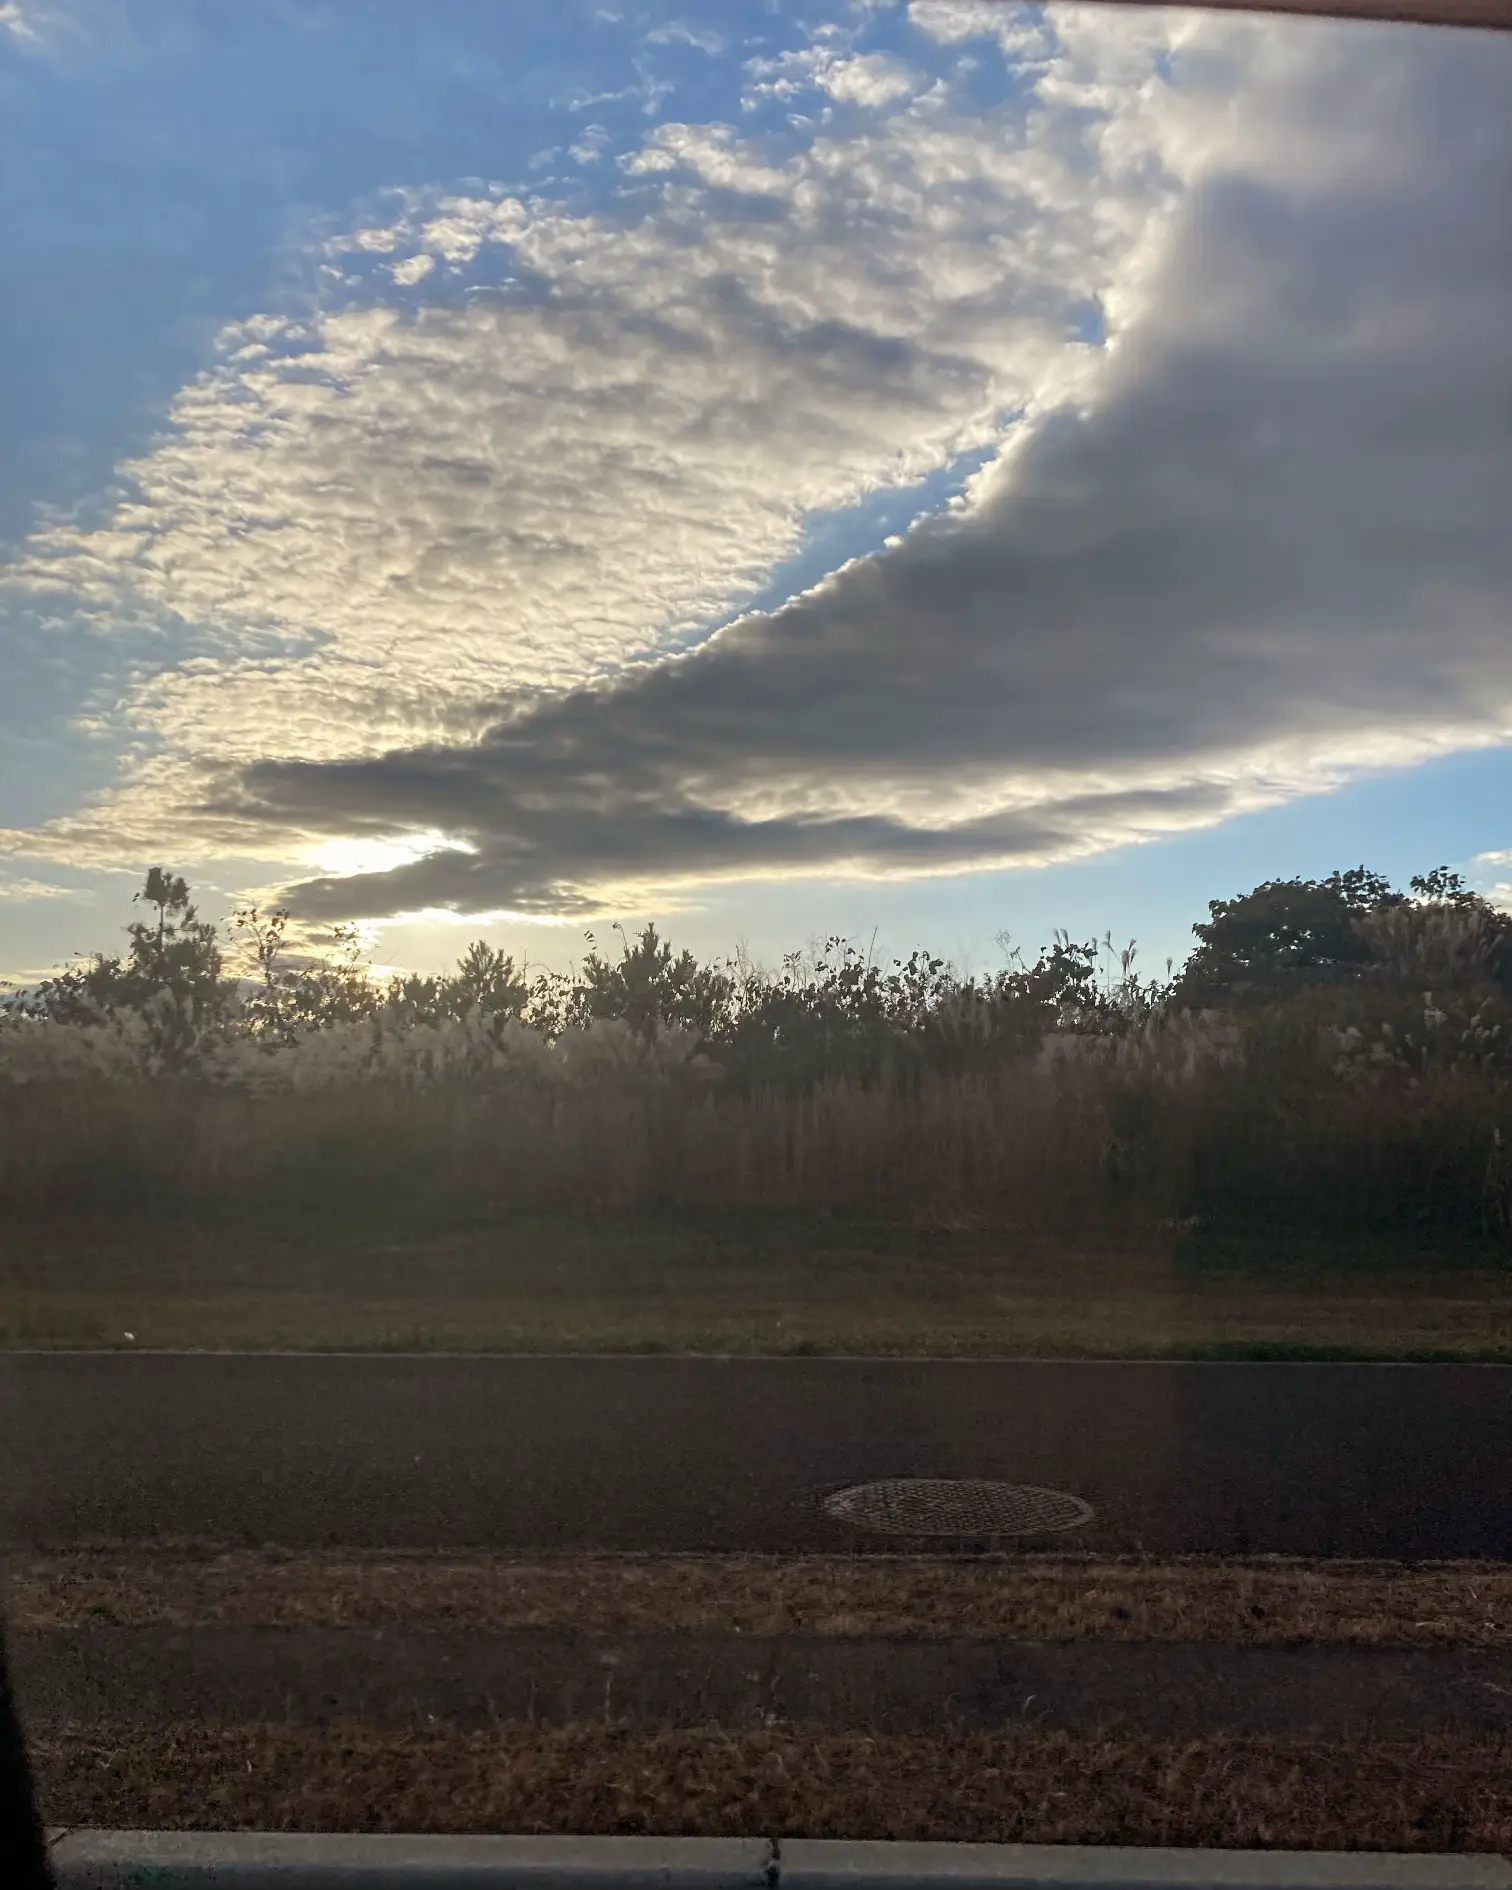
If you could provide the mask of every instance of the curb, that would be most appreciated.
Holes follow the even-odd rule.
[[[56,1890],[370,1890],[570,1890],[770,1890],[774,1847],[766,1839],[352,1836],[313,1834],[75,1830],[54,1837],[49,1850]]]
[[[1497,1855],[1262,1851],[764,1839],[358,1836],[309,1834],[76,1830],[49,1834],[56,1890],[369,1890],[670,1890],[971,1890],[1326,1890],[1512,1890],[1512,1864]]]
[[[1059,1890],[1204,1890],[1435,1890],[1505,1890],[1512,1885],[1512,1865],[1499,1856],[1265,1851],[812,1840],[792,1840],[781,1844],[780,1882],[784,1890],[858,1890],[861,1885],[886,1890]]]

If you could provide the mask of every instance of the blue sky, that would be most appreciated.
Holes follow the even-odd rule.
[[[237,11],[179,0],[12,0],[0,8],[0,413],[0,973],[22,978],[110,938],[147,863],[178,865],[215,915],[247,899],[288,902],[309,932],[361,920],[384,962],[436,965],[477,933],[559,965],[612,920],[654,917],[699,950],[780,951],[835,932],[992,963],[1003,930],[1033,950],[1055,928],[1138,937],[1147,969],[1184,952],[1208,901],[1274,876],[1366,862],[1398,879],[1446,861],[1489,890],[1510,881],[1509,394],[1512,49],[1493,35],[956,0],[691,5],[275,4]]]

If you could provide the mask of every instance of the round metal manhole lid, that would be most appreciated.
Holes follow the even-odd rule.
[[[847,1488],[827,1497],[822,1508],[831,1519],[862,1529],[903,1536],[979,1538],[1064,1531],[1085,1526],[1095,1515],[1091,1505],[1068,1492],[980,1479],[891,1479]]]

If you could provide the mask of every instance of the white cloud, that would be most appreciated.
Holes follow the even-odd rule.
[[[919,88],[919,76],[900,61],[884,54],[859,54],[848,58],[840,58],[825,66],[818,76],[818,83],[836,100],[872,108],[881,108],[912,96]]]
[[[0,902],[23,903],[74,896],[68,888],[27,878],[0,879]]]
[[[1474,877],[1480,880],[1482,896],[1495,906],[1512,912],[1512,880],[1494,879],[1486,885],[1484,873]],[[1504,868],[1512,864],[1512,847],[1477,854],[1471,862],[1472,867],[1494,868]]]
[[[992,38],[1005,52],[1015,57],[1048,58],[1054,49],[1053,25],[1034,8],[1006,4],[1001,0],[910,0],[908,15],[912,25],[947,45],[972,38]]]
[[[392,275],[394,282],[400,286],[411,286],[421,281],[436,268],[436,257],[424,252],[420,252],[393,266]]]
[[[574,112],[581,112],[600,104],[613,103],[642,96],[642,89],[639,84],[608,91],[590,93],[578,90],[562,101],[564,109]]]
[[[509,699],[611,676],[699,633],[799,544],[805,519],[919,477],[1001,437],[1007,415],[1064,399],[1096,362],[1073,332],[1079,308],[1118,296],[1172,188],[1160,165],[1162,118],[1150,83],[1160,39],[1111,14],[1068,21],[1054,95],[980,116],[939,88],[872,128],[783,147],[718,126],[660,126],[627,170],[635,195],[623,217],[573,215],[548,203],[414,191],[391,227],[359,227],[327,252],[347,298],[298,321],[259,313],[225,331],[217,363],[180,393],[162,443],[120,472],[131,493],[98,531],[61,526],[36,534],[13,574],[31,593],[81,600],[102,622],[182,617],[219,651],[139,684],[122,711],[148,748],[132,783],[100,808],[9,844],[99,860],[159,842],[187,861],[196,850],[269,852],[269,835],[194,811],[214,770],[270,756],[326,761],[428,740],[469,740]],[[406,310],[383,302],[384,283],[465,277],[487,250],[518,270],[520,290]],[[776,211],[754,216],[726,192],[766,196]]]
[[[653,29],[646,35],[648,43],[684,45],[714,57],[725,50],[729,42],[725,36],[710,28],[694,26],[685,22],[672,22]]]
[[[367,252],[390,253],[397,245],[397,234],[393,229],[384,227],[364,227],[353,231],[345,238],[343,247]]]
[[[90,47],[99,50],[122,41],[131,29],[116,9],[104,9],[88,0],[0,0],[0,46],[8,42],[36,55],[63,56]]]
[[[569,148],[569,155],[582,166],[598,162],[612,145],[612,137],[607,128],[598,124],[592,124],[585,128],[583,133]]]
[[[879,109],[926,90],[932,81],[892,53],[854,51],[856,32],[832,25],[815,30],[806,44],[746,60],[744,68],[748,81],[741,98],[747,111],[769,99],[791,103],[809,93],[823,109],[822,95],[839,102]],[[1062,42],[1047,32],[1044,37],[1045,47],[1066,56],[1075,38]],[[973,69],[971,60],[955,58],[948,69],[950,79],[961,77]],[[1104,44],[1098,57],[1106,59],[1108,49]]]
[[[668,122],[658,127],[643,147],[625,159],[623,168],[630,176],[647,177],[667,174],[682,170],[692,174],[700,183],[720,189],[790,201],[799,180],[788,165],[764,160],[757,145],[725,125],[696,125]]]

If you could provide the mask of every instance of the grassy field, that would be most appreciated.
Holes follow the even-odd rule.
[[[795,1212],[739,1213],[541,1213],[449,1226],[402,1218],[166,1215],[0,1223],[0,1342],[9,1347],[231,1348],[930,1354],[946,1356],[1512,1358],[1512,1273],[1503,1250],[1433,1242],[1184,1235],[1035,1238],[1029,1231],[916,1228]]]

